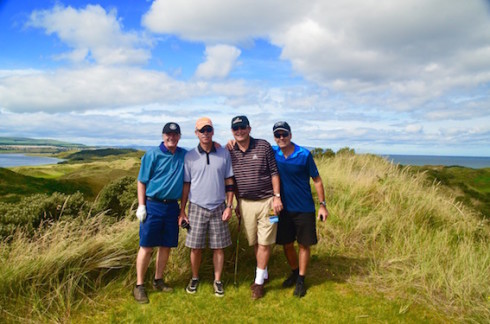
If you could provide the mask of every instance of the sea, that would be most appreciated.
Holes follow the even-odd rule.
[[[0,154],[0,167],[4,167],[4,168],[8,167],[25,166],[32,166],[52,164],[56,164],[59,162],[64,161],[63,159],[59,159],[55,158],[38,156],[31,156],[23,154],[11,153]]]
[[[457,156],[444,156],[422,155],[380,155],[383,157],[391,161],[396,164],[406,165],[423,166],[429,165],[454,166],[460,166],[464,167],[477,169],[484,168],[490,168],[490,157],[479,157]]]

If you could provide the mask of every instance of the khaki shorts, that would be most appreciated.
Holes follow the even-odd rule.
[[[273,197],[260,200],[256,200],[240,199],[239,207],[242,217],[242,219],[249,245],[252,246],[257,243],[266,246],[275,244],[276,240],[277,227],[277,223],[271,224],[269,220],[269,211],[272,206]]]

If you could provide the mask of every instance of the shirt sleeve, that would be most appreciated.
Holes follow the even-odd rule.
[[[228,150],[225,149],[224,152],[225,152],[226,170],[225,174],[226,174],[225,178],[229,178],[234,176],[233,168],[232,167],[231,156]]]
[[[272,146],[268,143],[264,141],[266,146],[266,153],[268,166],[270,173],[271,176],[279,175],[278,172],[277,165],[274,152],[273,151]]]
[[[189,152],[185,155],[184,160],[184,182],[191,182],[191,162],[189,156],[192,153],[190,152]]]
[[[138,177],[138,181],[143,182],[141,183],[147,184],[150,179],[151,175],[151,169],[152,159],[150,156],[149,152],[148,152],[143,155],[143,156],[141,160],[141,164],[139,173]]]
[[[310,151],[308,154],[307,160],[307,164],[309,172],[311,178],[314,178],[319,176],[319,173],[315,162],[311,153]]]

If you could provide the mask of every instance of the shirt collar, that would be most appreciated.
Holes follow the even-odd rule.
[[[203,154],[201,153],[208,153],[201,147],[200,142],[197,147],[199,152],[199,153]],[[216,152],[216,149],[213,141],[213,145],[212,145],[210,153],[212,152]]]
[[[164,153],[171,153],[168,149],[164,144],[162,141],[161,144],[159,146],[160,150]],[[175,152],[181,151],[179,150],[182,148],[178,147],[177,147]]]
[[[256,144],[256,140],[252,137],[250,135],[250,141],[249,146],[246,151],[250,150],[251,149],[255,148]],[[240,150],[238,146],[238,143],[235,143],[234,148],[236,150]]]
[[[288,160],[289,159],[296,156],[298,154],[299,150],[299,148],[295,143],[291,142],[292,145],[293,143],[294,148],[293,152],[288,156]],[[277,151],[279,156],[284,157],[284,155],[282,151],[278,145],[277,147]]]

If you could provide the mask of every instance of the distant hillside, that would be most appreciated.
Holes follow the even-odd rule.
[[[24,146],[49,146],[72,147],[85,147],[85,145],[76,143],[71,143],[48,139],[34,139],[30,138],[12,137],[0,137],[0,145],[8,145],[17,146],[15,145]]]
[[[55,192],[61,192],[71,194],[79,191],[88,194],[92,194],[92,190],[88,185],[78,182],[72,181],[39,178],[23,175],[0,167],[0,200],[4,202],[15,202],[19,201],[21,197],[41,193],[51,194]]]
[[[113,156],[124,155],[130,153],[134,153],[138,151],[134,149],[123,149],[105,148],[107,149],[84,150],[68,155],[64,158],[74,161],[82,161],[90,160],[96,158],[100,158],[109,156]]]

